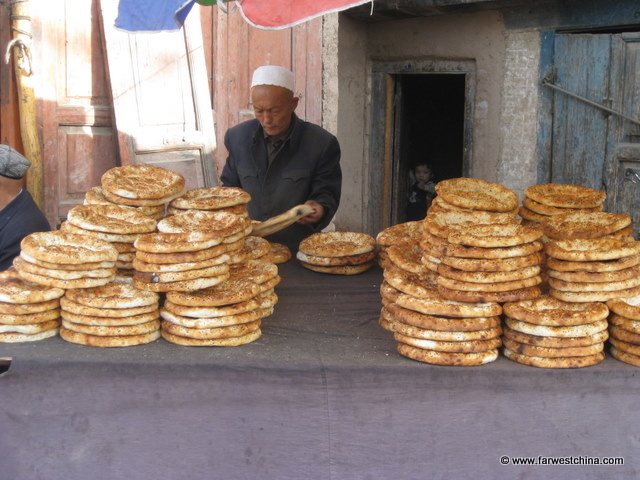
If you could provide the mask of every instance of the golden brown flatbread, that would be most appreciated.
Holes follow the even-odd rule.
[[[261,334],[261,330],[259,329],[242,336],[217,339],[197,339],[184,337],[172,334],[166,331],[162,331],[162,337],[168,342],[184,346],[238,346],[250,343],[260,338]]]
[[[507,271],[480,271],[474,272],[456,269],[443,264],[438,265],[438,274],[444,277],[465,282],[480,283],[496,283],[509,282],[527,279],[539,275],[541,271],[540,266],[536,265],[519,269]],[[511,290],[511,287],[506,290]]]
[[[69,223],[85,230],[113,233],[126,234],[146,233],[153,232],[156,227],[156,221],[149,217],[133,209],[114,205],[77,205],[68,212],[67,219]]]
[[[69,342],[87,346],[100,347],[125,347],[146,344],[157,340],[160,336],[160,331],[156,330],[149,333],[137,335],[115,336],[99,336],[76,332],[60,327],[60,336],[65,340]]]
[[[0,343],[17,343],[37,341],[43,340],[57,335],[59,331],[59,327],[54,328],[37,333],[31,334],[14,332],[0,333]]]
[[[384,307],[381,311],[387,320],[392,321],[419,328],[438,331],[451,332],[493,331],[497,328],[500,328],[500,320],[499,316],[485,317],[448,317],[440,315],[431,315],[422,313],[391,303]]]
[[[507,326],[503,326],[503,337],[511,339],[518,342],[541,347],[556,348],[567,348],[588,346],[604,342],[609,338],[609,334],[606,329],[592,335],[580,337],[554,337],[534,335],[524,333],[513,330]]]
[[[62,323],[62,327],[72,332],[81,333],[98,336],[117,337],[121,336],[138,335],[150,334],[159,330],[161,324],[158,318],[147,322],[129,325],[95,325],[80,323],[74,323],[63,319]]]
[[[581,368],[595,365],[601,362],[605,357],[604,353],[597,353],[592,355],[568,357],[560,357],[556,358],[533,356],[517,353],[504,347],[503,352],[504,356],[511,360],[521,364],[542,368]]]
[[[594,261],[569,261],[559,260],[552,257],[547,257],[546,262],[548,268],[558,271],[569,272],[576,272],[580,271],[589,272],[610,272],[617,271],[633,267],[640,264],[640,255],[635,255],[614,260]]]
[[[254,321],[240,324],[220,327],[202,328],[190,328],[167,321],[162,321],[162,329],[164,332],[183,337],[195,339],[222,339],[240,337],[247,335],[260,329],[261,321],[259,319]]]
[[[253,281],[247,278],[235,278],[209,288],[191,292],[168,292],[166,297],[171,303],[188,307],[190,306],[199,307],[217,307],[244,302],[256,297],[260,294],[260,287]]]
[[[611,347],[610,352],[613,357],[618,360],[631,365],[636,366],[640,366],[640,356],[628,353],[620,350],[615,347]]]
[[[153,305],[157,305],[159,301],[159,294],[138,289],[131,285],[119,283],[111,283],[104,286],[87,289],[75,289],[67,290],[65,295],[70,301],[90,307],[100,308],[127,309]]]
[[[632,320],[636,320],[640,321],[640,296],[637,296],[629,298],[618,298],[607,301],[607,305],[611,311],[618,315]]]
[[[217,187],[200,188],[187,191],[172,201],[169,206],[185,210],[191,209],[202,210],[216,210],[241,205],[246,205],[251,199],[250,194],[240,188],[234,187],[217,186]]]
[[[183,213],[167,217],[157,223],[157,230],[162,233],[189,233],[194,241],[207,240],[213,237],[228,237],[243,232],[246,226],[244,220],[236,215],[224,212],[214,211],[187,210]]]
[[[405,308],[429,315],[438,315],[467,318],[472,317],[488,317],[500,315],[502,312],[502,307],[497,303],[492,302],[480,303],[467,303],[443,299],[433,300],[420,299],[402,293],[397,299],[396,303]]]
[[[481,340],[451,341],[435,340],[423,338],[417,338],[399,333],[396,325],[396,330],[394,333],[394,339],[401,343],[422,349],[440,352],[465,353],[485,352],[486,351],[496,349],[501,346],[501,341],[499,337],[489,339]]]
[[[179,194],[183,191],[185,183],[184,177],[176,172],[160,167],[150,165],[137,164],[133,165],[125,165],[112,168],[103,174],[101,180],[103,194],[110,193],[128,199],[157,199]]]
[[[593,335],[608,328],[606,319],[601,320],[580,325],[562,326],[556,326],[538,325],[517,320],[507,317],[505,320],[506,325],[513,330],[531,335],[551,337],[581,337]]]
[[[526,197],[540,204],[552,207],[581,209],[590,208],[600,208],[606,198],[606,194],[604,191],[593,189],[578,185],[549,183],[551,184],[539,184],[528,187],[524,193]]]
[[[299,250],[305,254],[320,257],[343,257],[364,254],[375,250],[376,246],[375,239],[368,234],[356,232],[322,232],[313,234],[300,242]]]
[[[59,231],[36,232],[26,236],[21,242],[21,250],[33,258],[52,263],[71,264],[81,264],[89,262],[116,262],[119,253],[113,246],[106,242],[82,235],[71,234]]]
[[[213,328],[243,324],[256,321],[263,317],[263,311],[260,309],[251,310],[241,313],[230,315],[226,315],[214,317],[189,317],[173,313],[163,308],[160,313],[163,319],[174,324],[183,326],[189,328]]]
[[[513,247],[534,242],[542,237],[542,229],[536,225],[506,224],[508,225],[488,225],[458,226],[453,232],[448,235],[447,240],[452,244],[486,248],[492,248]]]
[[[615,260],[640,254],[640,241],[628,241],[619,239],[607,238],[599,238],[597,239],[585,239],[563,240],[550,241],[545,245],[545,249],[547,256],[566,261],[578,262],[581,261],[598,261]]]
[[[422,236],[422,221],[411,221],[409,222],[401,223],[387,228],[380,232],[376,237],[376,243],[381,247],[385,248],[392,245],[402,244],[408,241],[418,241]]]
[[[278,243],[270,242],[270,251],[264,260],[275,264],[279,264],[288,262],[291,258],[292,254],[288,247],[282,244]]]
[[[517,257],[513,257],[501,259],[487,259],[465,258],[446,256],[442,257],[441,263],[456,269],[471,272],[507,272],[529,267],[534,266],[542,265],[545,256],[539,252],[528,255]]]
[[[401,355],[414,360],[435,365],[452,366],[477,366],[492,362],[498,358],[498,350],[491,350],[484,352],[463,353],[445,352],[441,352],[423,349],[401,343],[398,343],[397,350]]]
[[[497,247],[493,248],[475,247],[462,245],[450,244],[446,247],[446,255],[454,257],[484,259],[502,259],[515,257],[519,257],[532,254],[540,251],[544,248],[541,241],[537,240],[536,241],[510,247]]]
[[[547,296],[542,296],[535,299],[516,302],[510,302],[503,304],[504,314],[511,318],[532,324],[552,326],[566,326],[579,325],[596,322],[607,318],[608,314],[608,308],[604,304],[599,302],[579,303],[572,303],[566,302]]]
[[[481,179],[473,178],[455,178],[444,180],[436,184],[436,195],[451,205],[462,208],[476,210],[483,210],[491,212],[508,212],[512,211],[518,207],[518,198],[515,192],[500,184],[486,181]]]
[[[603,212],[579,212],[553,216],[543,224],[544,235],[553,240],[582,239],[593,239],[603,237],[631,225],[631,217],[626,214],[622,214]]]
[[[495,302],[501,303],[508,302],[512,302],[531,299],[539,297],[542,293],[541,289],[537,286],[528,287],[512,290],[491,292],[475,291],[466,291],[447,288],[438,284],[438,292],[444,298],[460,302],[476,303]]]
[[[311,264],[304,262],[299,262],[303,267],[316,272],[328,274],[343,275],[354,275],[363,273],[375,265],[375,262],[371,261],[366,263],[357,265],[326,266],[320,266]]]

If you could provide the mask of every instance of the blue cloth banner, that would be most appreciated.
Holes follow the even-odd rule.
[[[118,15],[115,21],[116,28],[132,32],[137,32],[171,30],[176,30],[181,28],[188,14],[195,3],[195,0],[119,0],[118,11]]]

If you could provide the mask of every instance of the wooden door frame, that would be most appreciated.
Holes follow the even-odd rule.
[[[465,74],[465,93],[462,174],[467,176],[472,163],[473,125],[473,115],[475,100],[476,76],[476,62],[472,60],[457,60],[437,58],[426,59],[398,61],[373,61],[371,71],[371,96],[369,162],[369,200],[364,217],[366,231],[380,231],[389,226],[391,221],[391,183],[393,179],[393,152],[395,140],[393,130],[395,105],[394,86],[398,74]]]

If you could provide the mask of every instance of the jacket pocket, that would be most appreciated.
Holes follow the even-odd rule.
[[[310,178],[310,172],[305,169],[292,169],[282,172],[282,179],[285,181],[292,182],[296,183],[304,180]]]

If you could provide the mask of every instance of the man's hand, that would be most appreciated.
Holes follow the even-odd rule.
[[[314,210],[312,213],[306,216],[299,219],[297,223],[306,224],[314,224],[318,222],[323,218],[325,211],[324,207],[320,204],[312,200],[309,200],[305,202],[306,205],[310,205]]]

